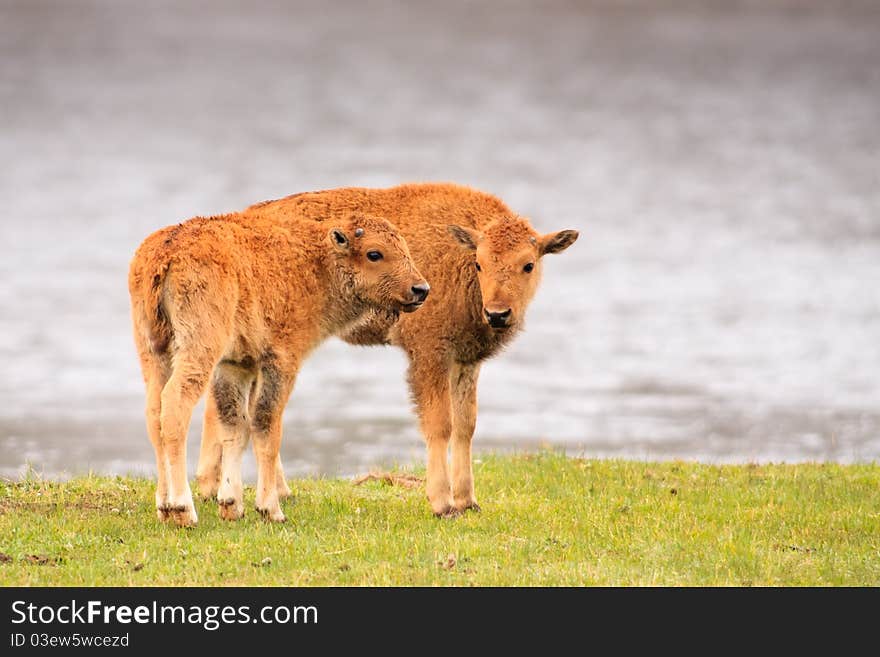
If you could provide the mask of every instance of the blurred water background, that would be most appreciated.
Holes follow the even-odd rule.
[[[543,231],[577,227],[582,237],[566,254],[550,258],[523,336],[482,370],[476,448],[485,451],[531,450],[544,443],[583,455],[718,462],[829,460],[848,462],[880,459],[880,5],[868,2],[521,2],[514,0],[439,3],[63,2],[3,0],[0,4],[0,245],[0,475],[19,476],[28,465],[52,477],[92,471],[153,474],[154,460],[143,422],[143,389],[131,336],[126,278],[130,256],[148,232],[191,216],[224,212],[299,191],[344,186],[388,186],[407,181],[452,180],[494,192]],[[333,339],[306,363],[286,412],[283,454],[288,474],[348,475],[377,465],[421,461],[423,450],[404,384],[404,356],[391,348],[353,348]],[[192,473],[198,449],[201,403],[189,435]]]

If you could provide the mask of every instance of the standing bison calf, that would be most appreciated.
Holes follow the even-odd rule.
[[[150,235],[138,249],[131,264],[129,279],[135,340],[146,385],[147,429],[156,454],[158,476],[156,499],[158,517],[185,526],[197,524],[197,517],[186,473],[186,435],[194,405],[208,387],[203,441],[212,448],[214,467],[199,474],[202,491],[217,495],[222,517],[235,520],[243,514],[240,462],[249,437],[253,439],[258,465],[257,509],[272,521],[284,521],[278,498],[289,493],[280,467],[281,415],[303,360],[324,338],[347,331],[367,314],[377,311],[390,317],[417,309],[427,297],[429,287],[413,263],[405,241],[388,221],[350,211],[305,222],[247,212],[210,218],[196,218]]]
[[[448,184],[415,184],[386,189],[349,188],[301,194],[258,205],[250,210],[277,219],[340,217],[352,211],[380,214],[396,224],[410,247],[415,263],[432,284],[431,298],[419,313],[399,317],[385,313],[373,313],[340,335],[344,340],[358,345],[390,344],[402,347],[410,359],[409,381],[427,446],[427,497],[436,516],[451,516],[467,509],[478,509],[473,483],[471,449],[477,411],[477,379],[481,363],[502,349],[523,326],[526,309],[536,291],[542,270],[541,257],[566,250],[579,236],[574,229],[539,235],[526,219],[513,212],[496,197],[469,188]],[[203,442],[200,472],[215,469],[216,450]],[[451,482],[446,456],[451,442]]]

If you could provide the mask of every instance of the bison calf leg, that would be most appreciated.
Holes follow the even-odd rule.
[[[276,471],[276,487],[277,493],[280,499],[285,499],[291,496],[291,491],[287,483],[279,454],[276,459],[276,463],[275,467]]]
[[[451,466],[452,476],[452,487],[454,506],[458,511],[473,510],[480,511],[474,492],[471,446],[476,423],[477,409],[476,389],[479,364],[468,365],[454,364],[450,376],[450,387],[452,410]]]
[[[198,520],[191,491],[186,474],[186,436],[193,409],[207,382],[207,375],[185,374],[186,368],[177,367],[162,391],[160,420],[162,446],[168,481],[168,492],[165,505],[158,510],[168,512],[179,526],[194,526]]]
[[[219,421],[213,395],[209,395],[207,399],[199,457],[196,476],[200,496],[204,500],[216,498],[220,486],[222,455],[223,451],[220,433]]]
[[[251,424],[251,431],[258,470],[258,478],[256,496],[256,509],[266,518],[275,522],[284,522],[286,519],[280,505],[280,494],[287,488],[280,466],[280,448],[282,429],[281,423],[283,408],[293,386],[294,372],[285,376],[284,371],[291,368],[282,368],[276,358],[269,358],[262,368],[260,378],[259,395],[255,404]]]
[[[231,428],[227,428],[222,440],[222,470],[220,484],[217,495],[220,517],[226,520],[233,521],[242,518],[244,514],[243,491],[243,484],[241,476],[241,461],[247,442],[246,433]]]
[[[428,453],[427,464],[426,493],[434,515],[440,517],[452,517],[456,512],[453,503],[447,465],[448,435],[444,441],[442,435],[435,435],[427,440],[427,447]]]
[[[253,439],[258,469],[258,478],[256,496],[256,507],[258,512],[268,519],[275,522],[284,522],[286,519],[281,508],[277,480],[277,473],[276,462],[280,445],[281,433],[280,417],[268,431],[255,433]]]
[[[219,462],[220,469],[216,494],[221,518],[232,521],[240,519],[244,515],[243,488],[241,476],[241,461],[248,439],[249,401],[255,381],[255,372],[251,369],[235,365],[228,365],[221,362],[216,368],[211,391],[206,407],[206,421],[201,454],[206,455],[207,485],[213,485],[215,463]],[[206,445],[206,441],[217,443],[221,457],[216,457],[216,449]]]
[[[161,394],[168,378],[168,369],[148,355],[142,355],[142,364],[147,385],[146,402],[146,413],[147,431],[155,452],[157,467],[157,484],[155,498],[158,519],[166,522],[170,517],[168,501],[168,470],[161,435]]]
[[[233,521],[242,518],[244,514],[243,489],[243,484],[241,476],[241,464],[243,453],[247,444],[247,432],[246,427],[225,425],[222,429],[222,457],[221,476],[217,496],[220,517],[226,520]]]
[[[420,419],[420,424],[427,448],[426,493],[433,512],[437,517],[449,517],[457,514],[453,502],[450,481],[447,466],[447,457],[451,428],[451,409],[448,371],[435,363],[431,366],[424,365],[417,367],[414,363],[410,370],[410,383]]]

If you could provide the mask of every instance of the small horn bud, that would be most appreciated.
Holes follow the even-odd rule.
[[[361,228],[357,228],[354,233],[355,237],[359,237],[363,236],[364,232],[365,231]]]

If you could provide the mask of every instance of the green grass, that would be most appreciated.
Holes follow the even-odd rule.
[[[281,525],[266,524],[253,510],[253,489],[246,490],[247,516],[237,524],[221,521],[211,503],[197,503],[201,524],[186,531],[157,522],[153,508],[153,482],[141,479],[88,477],[61,483],[30,478],[0,485],[0,585],[748,585],[880,585],[880,465],[801,464],[716,466],[691,463],[571,459],[549,451],[534,455],[485,457],[474,466],[482,512],[447,521],[432,518],[422,489],[407,489],[374,481],[357,487],[347,480],[305,479],[290,482],[296,498],[283,504],[289,521]]]

